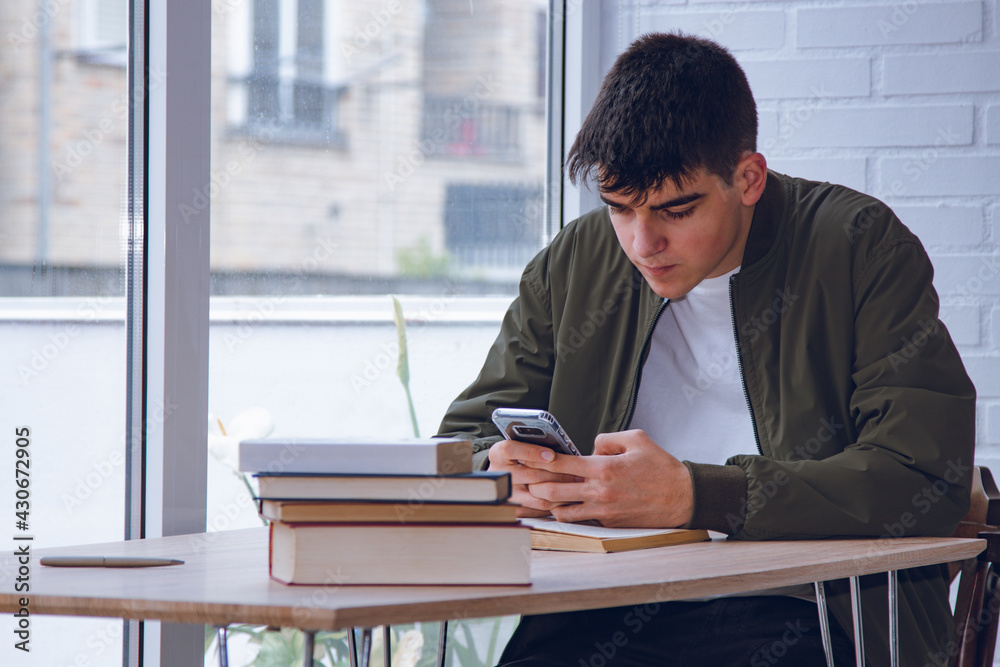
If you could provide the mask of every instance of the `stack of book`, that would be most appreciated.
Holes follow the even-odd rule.
[[[270,576],[283,583],[335,585],[352,584],[530,584],[530,531],[516,520],[516,506],[507,503],[511,490],[509,474],[472,470],[472,445],[467,441],[448,439],[381,440],[277,439],[242,440],[239,449],[239,469],[254,473],[259,485],[259,511],[270,523]]]

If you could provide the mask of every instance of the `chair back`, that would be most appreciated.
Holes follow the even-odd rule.
[[[1000,576],[998,572],[1000,561],[1000,493],[989,469],[983,466],[975,466],[969,511],[957,527],[954,537],[987,539],[987,547],[977,558],[948,564],[952,582],[961,573],[955,610],[956,644],[958,650],[951,662],[952,667],[988,667],[992,665],[995,650],[1000,608]]]

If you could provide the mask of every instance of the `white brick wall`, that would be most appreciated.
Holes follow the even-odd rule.
[[[947,128],[952,145],[971,145],[973,133],[973,105],[940,106],[922,105],[905,105],[834,108],[817,108],[795,133],[789,136],[788,146],[794,148],[880,147],[933,146],[942,141],[941,128]]]
[[[744,60],[742,64],[757,100],[792,98],[818,98],[861,97],[869,95],[871,62],[869,58],[812,58],[793,61],[785,61],[768,58],[757,60]]]
[[[1000,441],[1000,405],[993,405],[987,410],[988,437],[994,441]]]
[[[1000,346],[1000,307],[995,307],[992,311],[992,319],[989,325],[991,337],[991,342],[994,347]],[[997,440],[990,440],[990,442],[1000,442]]]
[[[989,145],[1000,145],[1000,104],[995,104],[988,107],[986,113],[986,132],[987,140]]]
[[[648,10],[648,24],[643,27],[642,32],[669,30],[677,30],[726,42],[734,49],[767,49],[784,40],[785,31],[785,13],[779,10],[755,11],[736,10],[685,12],[671,7],[669,13],[658,12],[656,7],[640,8]]]
[[[994,93],[1000,89],[1000,50],[987,51],[976,48],[975,52],[946,52],[922,55],[912,54],[886,56],[884,62],[884,94],[890,95],[940,94],[945,93]],[[975,46],[967,44],[955,48],[970,50]]]
[[[941,319],[948,329],[953,340],[959,345],[978,345],[981,341],[981,314],[978,306],[944,306],[941,310]]]
[[[962,42],[982,30],[982,2],[940,3],[920,3],[912,1],[907,3],[880,4],[876,6],[862,6],[855,3],[838,3],[832,6],[819,8],[803,8],[795,10],[797,22],[796,45],[801,48],[818,47],[838,47],[930,44],[942,44]]]
[[[861,191],[865,190],[867,167],[867,160],[863,157],[830,157],[804,158],[779,156],[768,159],[768,166],[774,170],[804,178],[839,183]]]
[[[1000,295],[1000,255],[979,253],[961,254],[938,254],[931,252],[935,268],[934,284],[939,293],[946,297],[950,295],[966,299],[979,296],[995,297]]]
[[[965,358],[968,370],[976,386],[979,399],[988,403],[980,408],[980,417],[981,421],[984,412],[996,414],[997,404],[996,399],[1000,398],[1000,358],[990,357],[969,356]],[[991,432],[981,433],[983,441],[991,436]],[[982,454],[989,454],[993,452],[983,452],[981,450],[977,452],[977,459]],[[996,470],[998,466],[991,462],[991,469]],[[990,456],[991,461],[995,461],[997,456]]]
[[[947,156],[949,146],[946,137],[946,130],[942,130],[940,147],[933,147],[922,150],[909,157],[894,157],[881,159],[880,191],[899,196],[922,197],[934,196],[940,197],[971,196],[995,197],[1000,185],[1000,155],[978,155],[974,154]]]
[[[984,213],[981,207],[969,206],[948,206],[893,204],[892,207],[901,220],[918,236],[926,247],[931,248],[938,246],[967,246],[966,250],[983,244],[986,239]]]

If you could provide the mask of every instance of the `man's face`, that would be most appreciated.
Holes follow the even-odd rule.
[[[645,193],[645,200],[602,190],[601,198],[607,205],[617,237],[624,251],[657,295],[670,299],[681,298],[704,279],[720,276],[740,266],[754,206],[745,206],[739,181],[730,186],[717,176],[702,168],[679,188],[669,179]]]

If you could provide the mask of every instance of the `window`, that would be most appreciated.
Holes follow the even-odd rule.
[[[503,160],[516,158],[520,151],[519,129],[521,120],[519,110],[513,106],[492,104],[480,101],[476,95],[464,97],[441,97],[430,95],[425,98],[423,122],[423,140],[439,143],[442,149],[434,152],[430,157],[465,157]],[[488,90],[485,82],[482,90]]]
[[[347,140],[340,127],[339,108],[346,87],[332,80],[325,44],[334,19],[326,9],[327,0],[253,0],[250,5],[249,32],[245,35],[235,35],[235,45],[249,52],[230,61],[231,131],[258,135],[273,134],[281,142],[342,146]]]
[[[422,140],[437,147],[427,156],[434,159],[453,158],[504,161],[516,161],[523,158],[524,127],[538,123],[543,113],[545,58],[545,13],[538,14],[536,3],[517,3],[516,10],[504,11],[492,3],[476,5],[457,0],[431,0],[428,5],[422,56],[424,91],[422,127]],[[515,19],[516,11],[525,13]]]
[[[537,239],[542,237],[542,219],[539,214],[543,205],[543,193],[537,185],[452,183],[447,186],[446,196],[445,223],[448,250],[457,262],[477,267],[483,271],[513,271],[515,277],[537,251]]]
[[[126,61],[127,19],[127,4],[121,0],[79,0],[78,7],[79,18],[78,23],[77,54],[81,60],[97,64],[106,64],[125,67]]]
[[[209,378],[210,439],[208,521],[211,531],[262,525],[246,486],[224,463],[236,436],[283,435],[433,435],[450,401],[475,377],[526,262],[546,241],[546,218],[541,196],[546,170],[545,114],[536,79],[544,49],[537,49],[539,3],[535,0],[476,3],[436,0],[424,4],[389,0],[252,0],[213,14],[213,73],[213,108],[227,108],[227,115],[213,115],[211,210],[212,283]],[[417,423],[411,422],[405,389],[396,373],[399,348],[390,294],[400,299],[407,323],[410,381]],[[425,624],[425,660],[436,642],[436,624]],[[327,142],[322,127],[333,118],[342,142]],[[231,664],[245,664],[240,647],[234,643]],[[480,653],[489,643],[474,629]]]
[[[28,492],[28,509],[20,536],[32,535],[31,550],[123,539],[125,522],[127,349],[124,241],[129,237],[122,220],[126,168],[127,82],[124,68],[126,3],[87,1],[40,3],[29,0],[4,0],[0,5],[0,24],[7,26],[0,51],[0,156],[0,346],[3,350],[0,386],[0,436],[12,445],[15,429],[28,429],[30,461],[28,489],[16,489],[13,474],[0,482],[0,492],[12,508],[16,490]],[[49,665],[89,664],[95,667],[116,667],[122,663],[123,622],[113,618],[88,619],[32,615],[30,653],[21,652],[9,641],[0,648],[0,664]]]
[[[177,158],[183,172],[209,173],[204,182],[157,206],[149,189],[150,214],[190,216],[177,225],[184,234],[198,227],[190,215],[212,212],[211,368],[209,398],[149,403],[147,431],[161,429],[171,416],[192,407],[211,409],[217,429],[254,406],[268,409],[276,432],[413,432],[396,374],[390,294],[399,294],[406,310],[418,428],[430,436],[447,404],[471,378],[513,293],[522,260],[546,239],[544,210],[534,205],[545,174],[545,119],[532,76],[507,78],[512,57],[536,71],[535,50],[524,54],[502,35],[532,40],[538,4],[532,0],[475,7],[506,28],[491,35],[493,50],[462,70],[462,83],[449,83],[451,66],[480,23],[453,6],[453,42],[428,27],[423,9],[413,3],[377,2],[219,0],[203,16],[212,22],[214,52],[211,113],[199,107],[199,119],[212,119],[211,164]],[[127,167],[144,163],[126,151],[129,111],[128,75],[123,68],[127,4],[98,0],[59,2],[0,56],[5,85],[0,107],[0,227],[0,337],[8,354],[4,414],[38,436],[38,547],[121,539],[126,510],[129,345],[126,249],[133,240],[123,212]],[[33,646],[32,663],[121,665],[122,621],[38,617],[37,635],[61,640]],[[256,513],[230,471],[213,458],[207,513],[210,530],[256,524]],[[473,256],[460,217],[499,222],[507,211],[530,218],[496,236],[497,245],[514,244],[523,257],[498,260],[501,270]],[[424,122],[440,123],[450,107],[478,127],[460,142],[444,136],[425,143]],[[0,21],[18,27],[38,10],[34,0],[0,2]],[[38,32],[48,25],[52,56],[37,70]],[[163,2],[148,2],[150,32],[164,31]],[[204,46],[191,21],[171,38]],[[176,122],[186,132],[151,135],[149,141],[196,134],[196,123]],[[149,325],[167,340],[173,321],[161,315]],[[208,288],[182,291],[181,302],[208,298]],[[148,481],[163,473],[163,461],[147,460]],[[163,76],[154,68],[148,86],[159,96]],[[173,80],[172,92],[199,74],[190,72]],[[436,39],[437,56],[425,62],[425,44]],[[168,279],[162,267],[148,273],[150,283]],[[174,243],[173,235],[150,233],[160,243]],[[435,98],[452,100],[436,111]]]

